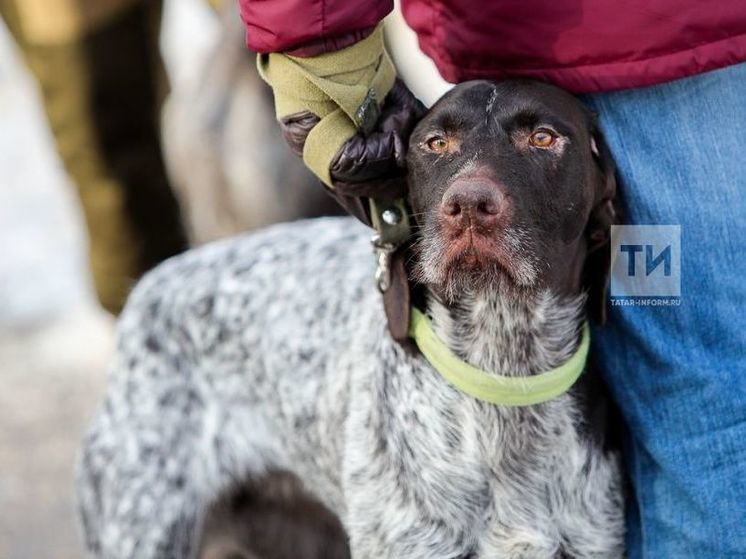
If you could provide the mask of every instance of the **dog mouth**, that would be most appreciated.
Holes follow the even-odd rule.
[[[525,285],[529,279],[521,268],[519,260],[510,246],[506,246],[505,233],[495,234],[487,234],[471,227],[455,237],[447,240],[444,251],[441,256],[444,266],[450,275],[463,274],[473,278],[483,275],[489,280],[491,276],[496,279],[503,276],[517,285]]]
[[[438,287],[451,298],[457,297],[459,292],[466,290],[474,291],[493,286],[502,286],[514,289],[525,289],[535,286],[538,278],[538,265],[529,246],[528,235],[518,228],[511,227],[498,230],[483,230],[468,226],[456,234],[441,230],[425,236],[425,240],[421,241],[418,268],[419,279],[425,283]]]
[[[456,237],[448,240],[442,257],[445,261],[446,266],[458,265],[472,271],[498,264],[509,272],[510,268],[509,259],[505,258],[504,251],[500,250],[500,245],[485,235],[469,227]]]

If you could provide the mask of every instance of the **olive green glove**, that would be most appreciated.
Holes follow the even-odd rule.
[[[302,157],[309,168],[337,195],[353,196],[390,195],[396,189],[398,197],[403,194],[403,177],[404,159],[409,134],[425,109],[396,77],[393,65],[384,49],[382,31],[380,25],[370,36],[345,49],[310,58],[295,57],[279,53],[260,55],[258,61],[260,72],[273,89],[277,115],[288,143]]]

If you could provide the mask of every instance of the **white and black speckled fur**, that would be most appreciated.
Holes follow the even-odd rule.
[[[605,452],[583,433],[580,407],[571,393],[532,408],[509,408],[486,405],[450,387],[420,356],[406,352],[387,335],[380,299],[372,286],[372,266],[367,231],[350,219],[327,219],[275,227],[262,233],[208,246],[167,262],[144,279],[133,294],[120,321],[118,352],[105,401],[85,441],[78,486],[88,547],[97,557],[142,559],[191,556],[200,513],[223,489],[271,469],[290,469],[344,521],[355,559],[409,558],[582,557],[621,557],[623,532],[622,491],[617,456]],[[435,328],[449,345],[473,364],[503,374],[524,374],[557,366],[576,349],[582,300],[559,301],[544,293],[534,302],[508,305],[498,298],[464,299],[455,313],[430,299]]]
[[[373,262],[366,229],[349,218],[292,224],[208,246],[168,261],[140,282],[120,320],[119,345],[105,402],[85,439],[77,487],[89,550],[106,559],[189,559],[197,547],[201,515],[220,494],[247,482],[260,483],[266,471],[291,471],[341,519],[349,537],[353,559],[470,559],[615,558],[623,556],[623,493],[618,455],[605,446],[600,399],[591,390],[593,375],[585,374],[571,391],[543,404],[521,408],[487,405],[453,388],[418,354],[395,343],[388,334],[380,297],[373,285]],[[614,170],[589,115],[573,97],[551,86],[529,82],[475,82],[455,87],[418,125],[409,143],[410,202],[421,226],[414,252],[417,274],[428,285],[424,300],[436,331],[451,349],[474,366],[503,375],[533,375],[560,365],[576,350],[584,314],[585,277],[604,278],[605,270],[587,275],[591,243],[609,227]],[[557,151],[532,149],[525,140],[546,121],[564,138]],[[447,192],[468,193],[460,224],[443,214]],[[493,196],[502,191],[500,214],[478,215],[480,196]],[[432,133],[449,137],[451,153],[427,151]]]

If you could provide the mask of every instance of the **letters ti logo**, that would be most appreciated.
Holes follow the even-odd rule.
[[[659,298],[680,297],[681,251],[680,226],[676,225],[612,226],[611,239],[611,276],[610,295],[614,298]]]

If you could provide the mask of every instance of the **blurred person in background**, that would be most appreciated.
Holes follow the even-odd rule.
[[[245,219],[245,205],[262,206],[261,218],[288,217],[269,212],[266,197],[253,195],[256,187],[287,194],[297,183],[280,191],[268,176],[274,167],[280,180],[287,179],[292,168],[314,181],[289,204],[301,215],[300,198],[333,201],[317,188],[312,176],[285,146],[273,119],[271,91],[256,73],[255,57],[245,50],[237,3],[226,1],[222,9],[232,8],[231,29],[219,29],[206,0],[164,2],[161,44],[170,81],[166,89],[155,44],[160,11],[150,2],[0,0],[0,303],[0,372],[4,387],[0,403],[0,506],[11,513],[0,518],[0,558],[5,559],[80,558],[82,551],[73,522],[75,509],[71,493],[74,456],[85,424],[99,398],[114,343],[112,317],[91,299],[88,250],[90,246],[100,301],[115,313],[140,271],[185,245],[158,153],[160,99],[167,89],[180,96],[179,107],[172,115],[175,139],[192,147],[175,168],[199,190],[182,216],[190,230],[190,241],[199,242],[255,226],[257,220]],[[191,220],[193,212],[205,211],[205,197],[213,195],[235,221],[218,214],[210,231]],[[265,174],[219,167],[227,162],[246,163],[246,146],[258,155],[267,153]],[[227,199],[214,177],[230,171],[234,196]],[[235,96],[230,107],[258,105],[247,116],[225,108],[223,98]],[[76,197],[83,201],[92,241],[85,239]],[[224,139],[232,131],[216,127],[216,114],[245,135]],[[193,92],[187,83],[195,73],[202,89]],[[219,35],[220,44],[208,55],[209,40]],[[184,63],[193,71],[186,80],[178,71]],[[65,163],[54,151],[53,138],[62,149]],[[39,88],[33,86],[26,69],[33,69]],[[5,31],[6,22],[13,29],[14,45]],[[205,156],[209,157],[211,176],[205,172]],[[258,127],[253,112],[260,113],[262,125]],[[49,118],[41,113],[43,98]]]
[[[470,79],[533,78],[551,82],[580,95],[595,110],[617,164],[630,224],[680,224],[684,240],[681,307],[612,307],[608,325],[595,333],[597,357],[629,427],[624,454],[634,493],[628,504],[628,556],[694,558],[746,557],[746,476],[746,394],[743,357],[746,352],[744,261],[746,230],[746,168],[739,127],[746,119],[746,5],[738,2],[704,3],[697,0],[583,0],[552,2],[540,0],[477,2],[458,0],[403,0],[403,15],[443,77],[452,83]],[[405,154],[417,107],[403,84],[395,79],[395,70],[385,50],[379,23],[392,9],[391,0],[239,0],[249,48],[260,53],[259,68],[274,90],[277,119],[293,149],[338,198],[402,196]]]
[[[0,0],[0,13],[19,47],[27,65],[37,80],[50,126],[64,166],[77,188],[90,238],[90,263],[97,295],[103,307],[115,314],[120,310],[131,286],[142,273],[162,260],[183,250],[187,243],[176,200],[169,186],[160,146],[160,107],[168,88],[158,49],[161,1],[151,0]]]
[[[255,65],[243,47],[236,3],[223,0],[203,0],[203,4],[220,13],[219,38],[204,62],[191,62],[199,78],[193,83],[181,83],[171,92],[158,47],[163,0],[0,0],[0,12],[38,83],[54,139],[66,169],[78,189],[90,238],[90,262],[98,298],[104,308],[117,314],[134,282],[150,267],[187,247],[187,242],[200,243],[280,221],[338,212],[332,200],[319,189],[312,189],[315,179],[287,150],[268,110],[273,101],[266,85],[256,75]]]
[[[215,32],[204,51],[192,54],[193,44],[185,45],[179,36],[172,40],[165,54],[172,88],[163,110],[162,139],[169,177],[180,205],[191,244],[200,244],[281,221],[292,221],[300,218],[341,213],[340,209],[319,185],[317,179],[287,147],[274,118],[272,91],[258,74],[255,54],[246,49],[243,28],[235,1],[227,1],[217,10],[204,12],[211,20]],[[166,3],[164,34],[168,34],[168,24],[176,5]],[[201,8],[207,8],[203,0],[193,0]]]

